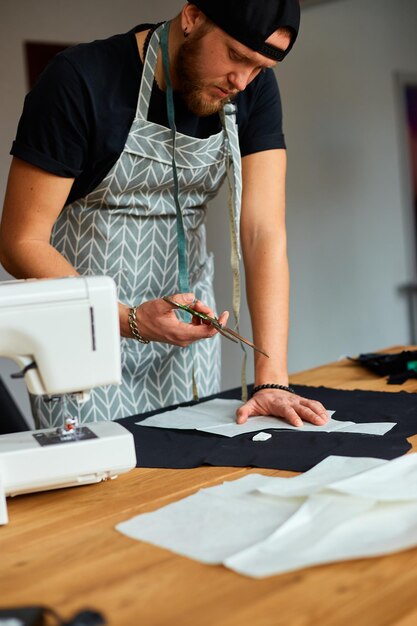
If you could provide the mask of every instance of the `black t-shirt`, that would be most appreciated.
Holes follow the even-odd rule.
[[[42,74],[27,97],[10,154],[58,176],[76,178],[66,203],[70,203],[96,188],[120,156],[134,118],[143,66],[138,52],[135,33],[152,26],[144,23],[127,33],[69,48],[57,55]],[[242,156],[269,149],[285,148],[280,97],[275,75],[271,69],[259,75],[236,99],[240,147]],[[177,132],[202,139],[218,132],[221,126],[218,114],[201,118],[190,113],[179,96],[174,96]],[[154,83],[148,119],[156,123],[167,126],[165,95]]]

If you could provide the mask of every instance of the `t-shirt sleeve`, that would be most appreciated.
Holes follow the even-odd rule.
[[[10,154],[51,173],[64,177],[77,177],[81,172],[87,156],[89,135],[92,131],[91,101],[88,92],[78,71],[64,55],[58,54],[43,72],[34,87],[26,96],[15,139]]]
[[[282,110],[280,94],[275,74],[272,70],[268,70],[259,76],[259,80],[249,85],[248,96],[242,104],[242,114],[238,115],[240,150],[242,156],[266,150],[286,148],[282,125]]]

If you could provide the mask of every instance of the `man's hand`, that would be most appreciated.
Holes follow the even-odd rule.
[[[309,422],[316,425],[324,425],[328,420],[327,411],[320,402],[304,398],[286,391],[273,389],[264,389],[255,393],[253,397],[237,410],[236,415],[236,421],[239,425],[245,423],[249,417],[256,416],[273,416],[285,419],[293,426],[302,426],[303,421]]]
[[[218,332],[210,323],[204,321],[197,317],[193,317],[190,323],[183,322],[177,316],[179,310],[162,299],[154,299],[140,305],[137,310],[137,322],[141,335],[146,339],[170,344],[185,347],[196,341],[212,337]],[[169,296],[172,300],[189,306],[195,310],[211,317],[215,317],[213,310],[202,302],[195,299],[194,294],[177,294]],[[229,314],[224,311],[219,318],[220,324],[226,324]]]

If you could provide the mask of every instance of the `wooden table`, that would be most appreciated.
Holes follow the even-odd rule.
[[[379,626],[386,625],[409,626],[417,624],[417,548],[389,556],[321,566],[260,580],[243,577],[221,566],[207,566],[123,536],[114,529],[115,524],[139,513],[153,510],[207,486],[255,472],[279,476],[290,476],[291,472],[215,467],[203,467],[189,470],[137,469],[110,482],[83,487],[9,498],[10,525],[0,528],[0,607],[46,604],[52,607],[66,618],[85,607],[94,608],[104,613],[110,626]],[[417,392],[417,380],[409,381],[400,387],[386,385],[385,381],[344,360],[291,376],[292,384],[323,385],[342,388]],[[413,449],[417,449],[417,437],[413,436]]]

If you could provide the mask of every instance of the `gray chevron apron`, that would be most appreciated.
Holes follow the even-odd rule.
[[[171,130],[147,120],[160,39],[161,26],[152,35],[145,58],[135,117],[120,157],[98,187],[86,196],[65,207],[54,225],[51,243],[82,275],[109,275],[115,280],[120,301],[130,306],[138,306],[143,302],[178,292],[176,209],[173,188],[173,139]],[[78,417],[80,423],[120,418],[186,401],[192,399],[193,375],[200,397],[216,393],[220,385],[220,338],[218,334],[214,338],[195,342],[192,350],[157,342],[142,344],[133,339],[121,338],[122,360],[122,384],[95,388],[86,404],[78,405],[70,397],[66,399],[31,397],[36,427],[60,426],[65,416]],[[235,115],[222,115],[223,128],[218,134],[202,139],[175,133],[175,158],[179,190],[178,196],[185,233],[190,291],[215,310],[213,287],[213,259],[206,249],[206,203],[215,196],[227,173],[235,198],[231,227],[238,244],[238,235],[240,208],[240,159]]]

